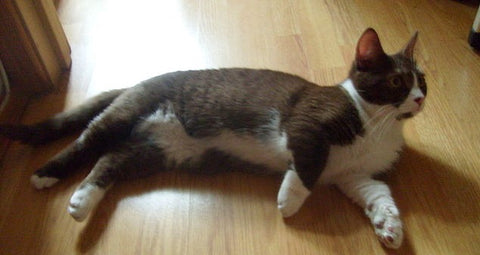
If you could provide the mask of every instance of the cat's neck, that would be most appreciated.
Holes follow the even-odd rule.
[[[364,123],[369,123],[376,122],[385,121],[386,118],[394,120],[395,116],[396,115],[390,114],[393,110],[393,106],[387,105],[389,106],[382,106],[370,103],[363,99],[356,89],[352,79],[348,79],[339,84],[347,93],[348,93],[356,107],[363,122]],[[397,121],[401,126],[401,121]]]

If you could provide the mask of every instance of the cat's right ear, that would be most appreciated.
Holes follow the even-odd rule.
[[[356,56],[355,60],[357,68],[362,71],[367,71],[373,69],[377,63],[379,63],[386,55],[382,47],[377,32],[372,28],[368,28],[362,35],[359,40],[357,44],[356,52]]]

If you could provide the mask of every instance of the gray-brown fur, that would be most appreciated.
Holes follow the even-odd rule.
[[[261,137],[272,115],[276,113],[281,115],[282,127],[289,135],[289,145],[295,157],[299,157],[297,170],[310,187],[319,175],[328,155],[328,146],[332,144],[350,144],[356,135],[362,132],[362,126],[356,110],[343,90],[339,87],[320,87],[299,77],[279,72],[267,70],[237,69],[222,69],[217,70],[189,71],[172,73],[153,78],[125,91],[103,94],[89,101],[89,105],[105,105],[105,98],[116,98],[101,113],[94,118],[82,134],[80,138],[36,172],[40,176],[49,176],[63,178],[84,163],[98,159],[104,153],[112,153],[112,148],[119,146],[123,148],[123,143],[132,144],[129,140],[133,129],[144,118],[162,106],[167,100],[172,103],[176,114],[188,134],[194,137],[214,136],[224,128],[240,133]],[[54,118],[55,122],[64,128],[69,126],[63,123],[72,123],[73,115],[61,114]],[[51,127],[52,120],[48,120],[35,126],[41,126],[46,133],[59,130]],[[77,116],[83,111],[74,110]],[[87,105],[80,108],[90,109]]]
[[[91,120],[101,112],[117,97],[126,89],[119,89],[102,93],[94,98],[87,101],[80,106],[71,110],[60,113],[52,118],[34,125],[18,125],[14,126],[10,125],[0,125],[0,133],[3,135],[12,139],[21,141],[28,144],[37,145],[44,144],[73,133],[85,129]]]

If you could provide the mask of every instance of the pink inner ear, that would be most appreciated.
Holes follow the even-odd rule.
[[[377,33],[373,29],[369,28],[364,33],[359,40],[358,44],[357,45],[357,59],[362,60],[372,60],[377,57],[382,55],[384,52],[379,40]]]
[[[369,55],[371,55],[372,49],[368,46],[370,45],[364,44],[360,44],[358,48],[358,56],[363,59],[364,58],[368,58]]]

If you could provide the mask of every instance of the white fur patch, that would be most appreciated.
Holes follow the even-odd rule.
[[[367,212],[367,215],[370,219],[374,228],[376,234],[381,242],[387,247],[396,249],[400,247],[402,243],[403,239],[403,230],[402,223],[399,217],[399,213],[397,207],[392,203],[383,203],[379,202],[381,203],[376,203],[372,210],[372,211]]]
[[[189,160],[197,160],[206,151],[210,149],[217,149],[230,154],[248,162],[264,165],[272,169],[284,171],[288,168],[288,162],[292,160],[292,154],[287,148],[287,137],[286,133],[279,130],[279,117],[272,119],[270,125],[271,131],[266,137],[258,138],[252,136],[237,134],[229,130],[223,130],[219,135],[210,137],[200,138],[194,138],[188,135],[179,121],[170,106],[165,111],[159,110],[148,118],[139,129],[147,130],[153,134],[153,138],[159,147],[163,149],[168,159],[173,162],[180,163]]]
[[[40,190],[41,189],[48,188],[52,186],[60,180],[58,178],[50,177],[39,177],[39,176],[35,174],[31,176],[30,181],[31,183],[35,188]]]
[[[387,170],[398,157],[398,153],[401,149],[404,143],[402,132],[403,122],[396,119],[398,115],[408,112],[415,114],[422,109],[413,99],[424,96],[419,87],[414,74],[415,82],[414,86],[405,102],[398,108],[391,106],[381,106],[370,104],[361,98],[350,79],[341,84],[351,96],[361,117],[365,131],[363,136],[357,136],[353,144],[348,146],[332,146],[326,168],[321,177],[323,181],[336,183],[345,194],[365,209],[366,214],[370,219],[377,235],[382,243],[388,248],[397,248],[401,245],[403,238],[402,224],[396,207],[388,187],[385,183],[370,178],[373,174]]]
[[[401,245],[403,238],[402,224],[400,219],[398,210],[391,195],[390,190],[386,184],[380,181],[372,179],[367,176],[355,176],[345,176],[337,180],[338,187],[349,197],[363,208],[364,208],[366,214],[370,219],[376,233],[380,240],[386,247],[393,248],[397,248]]]
[[[288,170],[284,178],[279,191],[277,198],[278,208],[284,217],[289,217],[295,214],[300,208],[303,204],[306,199],[311,193],[303,184],[296,172],[292,170]]]
[[[367,176],[383,171],[387,170],[398,157],[398,153],[401,149],[404,143],[402,132],[403,122],[396,120],[396,116],[399,114],[398,109],[392,106],[379,106],[370,104],[363,100],[355,89],[351,80],[347,80],[341,84],[350,95],[355,104],[364,125],[364,134],[361,136],[357,135],[352,145],[344,146],[331,146],[329,157],[327,161],[326,167],[320,178],[324,182],[335,182],[335,179],[343,175],[354,174],[359,174]]]
[[[70,205],[69,203],[68,211],[75,220],[80,222],[86,219],[86,218],[91,211],[99,202],[103,197],[106,191],[106,190],[95,185],[90,184],[86,184],[79,188],[75,191],[70,200]]]
[[[425,96],[423,92],[421,90],[418,84],[418,79],[417,75],[413,72],[412,72],[414,79],[414,84],[407,98],[404,103],[400,106],[399,111],[403,113],[408,112],[410,112],[415,115],[416,114],[420,112],[423,108],[424,104],[418,105],[415,101],[416,98],[424,98]]]

